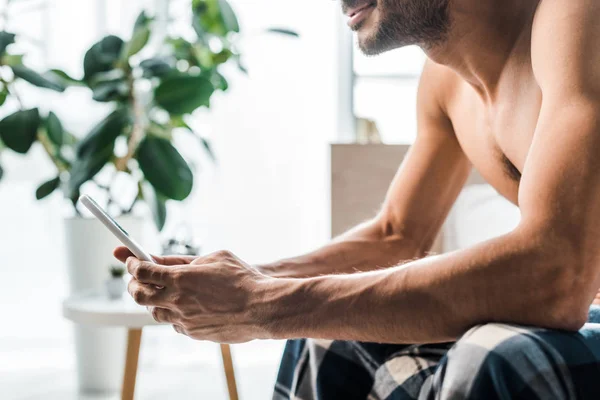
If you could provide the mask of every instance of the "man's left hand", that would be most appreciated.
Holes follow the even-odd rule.
[[[199,340],[207,340],[222,343],[237,343],[268,338],[267,330],[261,327],[257,311],[264,298],[264,289],[273,278],[267,277],[226,250],[191,260],[172,257],[157,258],[166,264],[171,260],[185,261],[183,264],[164,265],[141,261],[134,257],[128,257],[126,263],[129,273],[133,276],[127,290],[138,304],[151,307],[152,315],[157,322],[172,324],[177,332]]]

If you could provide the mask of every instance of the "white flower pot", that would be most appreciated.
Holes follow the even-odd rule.
[[[111,277],[105,281],[105,285],[107,296],[108,294],[109,299],[114,300],[118,300],[122,298],[125,293],[126,287],[126,282],[123,277]]]
[[[113,249],[121,243],[97,220],[82,218],[69,218],[65,220],[66,251],[71,295],[89,290],[105,291],[105,282],[110,276],[110,266],[117,262],[112,255]],[[126,328],[119,328],[76,325],[75,330],[75,339],[78,379],[80,393],[116,393],[120,388],[124,365],[126,345]],[[147,242],[144,233],[148,231],[147,221],[142,218],[128,216],[116,218],[117,222],[135,238],[143,246]]]

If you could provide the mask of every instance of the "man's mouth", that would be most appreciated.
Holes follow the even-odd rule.
[[[352,27],[356,26],[366,19],[375,8],[377,4],[376,1],[367,1],[367,2],[352,8],[346,9],[346,15],[349,17],[348,24],[351,28]]]

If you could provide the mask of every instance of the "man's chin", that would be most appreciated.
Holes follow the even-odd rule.
[[[378,47],[377,42],[375,39],[375,35],[370,33],[362,32],[357,32],[357,40],[358,46],[362,53],[368,56],[377,55],[382,52]]]
[[[350,28],[355,32],[356,35],[358,46],[363,53],[367,55],[375,55],[380,53],[377,43],[377,35],[378,27],[376,23],[370,19],[368,19]]]
[[[360,29],[357,33],[357,41],[359,49],[367,56],[375,56],[410,44],[399,41],[395,40],[388,36],[380,34],[376,26],[374,29]]]

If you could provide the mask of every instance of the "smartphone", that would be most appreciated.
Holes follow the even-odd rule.
[[[125,246],[140,260],[145,261],[154,262],[153,258],[145,251],[143,249],[131,236],[90,197],[86,195],[82,195],[79,200],[96,218],[102,222],[105,227],[115,235],[120,242]]]

